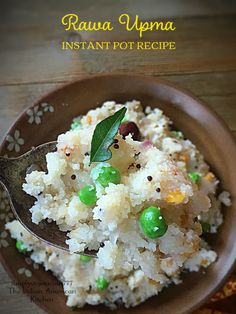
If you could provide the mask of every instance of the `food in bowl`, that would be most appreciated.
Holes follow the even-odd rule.
[[[133,100],[120,105],[108,100],[101,107],[91,110],[85,115],[74,120],[71,130],[58,136],[57,151],[46,155],[48,173],[41,171],[34,171],[26,176],[26,182],[23,186],[24,191],[37,199],[31,209],[32,221],[37,224],[44,219],[55,221],[60,229],[67,232],[70,253],[47,245],[34,237],[16,220],[6,224],[16,242],[19,251],[30,254],[31,259],[52,271],[59,281],[71,281],[71,292],[68,296],[67,305],[81,307],[87,303],[94,305],[102,303],[113,309],[122,304],[126,307],[135,306],[158,293],[168,285],[181,283],[181,272],[186,271],[197,271],[202,267],[207,267],[216,260],[217,255],[202,237],[203,233],[215,233],[224,220],[221,211],[222,204],[230,206],[229,192],[217,193],[218,180],[212,172],[203,157],[191,141],[185,138],[181,131],[173,130],[172,122],[157,108],[146,107],[144,112],[140,102]],[[83,254],[85,249],[98,251],[96,259]]]

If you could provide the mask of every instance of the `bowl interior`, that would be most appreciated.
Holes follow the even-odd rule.
[[[41,123],[29,122],[32,115],[29,110],[21,115],[8,134],[14,134],[15,130],[19,130],[24,142],[20,153],[27,151],[33,146],[56,139],[57,135],[67,130],[73,118],[81,114],[85,114],[88,110],[102,104],[105,100],[114,100],[118,102],[123,102],[134,99],[140,100],[144,106],[159,107],[173,121],[175,126],[182,131],[198,147],[213,170],[220,179],[222,187],[230,192],[232,197],[232,206],[224,212],[224,224],[220,227],[219,231],[211,240],[211,245],[218,254],[218,260],[206,270],[197,273],[183,274],[184,282],[177,286],[172,286],[160,293],[158,297],[154,297],[137,307],[128,310],[121,308],[113,313],[182,313],[189,312],[195,309],[208,299],[218,289],[232,269],[235,260],[236,252],[235,235],[236,213],[233,209],[235,208],[236,184],[236,168],[235,164],[236,156],[236,149],[235,142],[229,130],[219,118],[203,104],[188,93],[180,90],[167,83],[151,78],[138,77],[126,75],[105,75],[97,76],[74,82],[47,95],[38,101],[34,106],[45,113],[39,117]],[[3,263],[11,275],[16,281],[22,280],[17,271],[16,265],[22,264],[24,257],[16,252],[13,241],[9,239],[10,246],[1,251],[1,255]],[[37,297],[34,301],[50,313],[57,313],[59,307],[61,313],[75,313],[65,305],[65,298],[60,287],[60,293],[53,296],[53,300],[49,302]],[[43,281],[57,283],[55,279],[50,272],[46,272],[41,268],[26,280],[37,282]],[[79,310],[79,314],[108,312],[108,309],[101,306],[95,307],[88,306]],[[8,147],[9,143],[5,140],[1,148],[1,154],[15,155],[9,152]],[[53,106],[54,111],[45,110],[46,106],[41,104],[48,104]],[[42,293],[46,295],[46,287],[42,287]],[[31,296],[34,296],[34,292],[30,291]]]

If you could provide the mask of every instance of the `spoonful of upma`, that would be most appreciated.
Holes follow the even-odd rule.
[[[22,188],[26,177],[34,170],[47,172],[45,156],[50,152],[56,151],[56,141],[43,144],[18,157],[14,158],[0,157],[0,180],[8,192],[10,199],[11,208],[15,216],[28,231],[41,240],[48,244],[68,251],[70,247],[66,243],[67,237],[65,231],[60,230],[55,222],[48,220],[42,220],[38,223],[32,222],[32,214],[29,209],[34,205],[35,198],[26,193]],[[112,115],[98,123],[94,131],[91,145],[90,162],[106,161],[111,158],[111,152],[108,148],[112,145],[126,111],[124,107]],[[93,186],[87,185],[79,190],[78,195],[81,202],[86,205],[92,205],[96,203],[96,192]],[[116,183],[120,180],[120,172],[112,167],[105,167],[104,173],[100,177],[101,185],[106,186],[109,182]],[[84,254],[91,256],[96,256],[96,250],[85,250]],[[127,133],[127,127],[123,127],[123,134]],[[75,180],[75,175],[71,175],[71,179]],[[42,194],[42,191],[38,191],[38,195]],[[21,243],[17,243],[18,248]],[[134,131],[137,132],[136,128]]]

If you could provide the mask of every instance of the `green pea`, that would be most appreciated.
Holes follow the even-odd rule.
[[[158,207],[152,206],[143,210],[141,214],[139,219],[140,223],[140,226],[145,236],[149,238],[156,238],[161,237],[166,233],[168,226],[164,218],[161,214],[160,208]]]
[[[84,186],[78,193],[79,198],[81,202],[87,205],[93,205],[95,204],[97,200],[96,191],[95,187],[92,185],[86,185],[88,186]]]
[[[183,139],[183,133],[180,131],[171,131],[171,135],[176,138],[179,139]]]
[[[121,179],[120,173],[119,170],[118,170],[111,166],[106,166],[102,167],[98,176],[97,180],[103,187],[107,187],[109,184],[110,183],[119,184]]]
[[[80,257],[80,261],[84,263],[88,263],[92,258],[90,256],[84,255],[81,254]]]
[[[78,120],[79,121],[75,121],[77,120],[73,121],[70,127],[70,130],[73,130],[81,126],[81,122]]]
[[[16,248],[17,248],[19,252],[26,252],[27,250],[27,249],[24,244],[23,241],[19,240],[17,240],[16,243]]]
[[[200,225],[201,223],[203,233],[210,233],[211,229],[211,225],[210,224],[206,222],[200,221]]]
[[[103,277],[99,277],[96,281],[97,290],[98,289],[102,291],[106,289],[109,285],[109,282]]]
[[[192,181],[192,182],[197,183],[198,183],[200,179],[200,175],[198,173],[194,172],[190,172],[189,174],[188,172],[188,175]]]

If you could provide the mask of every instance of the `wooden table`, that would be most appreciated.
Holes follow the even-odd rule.
[[[106,0],[94,1],[70,1],[48,0],[44,2],[27,0],[23,1],[9,0],[0,4],[1,37],[0,46],[0,58],[1,62],[0,79],[0,141],[20,112],[40,96],[65,82],[93,73],[118,71],[135,73],[164,78],[190,90],[197,96],[204,101],[224,119],[236,136],[236,8],[235,1],[171,1],[167,0],[163,1],[150,0],[140,1],[123,0],[119,1]],[[60,23],[61,18],[65,13],[77,12],[84,20],[116,20],[120,13],[128,13],[133,17],[136,13],[144,20],[155,20],[165,18],[173,20],[177,27],[176,31],[168,35],[153,32],[145,35],[144,39],[148,41],[175,40],[177,48],[175,51],[95,51],[89,50],[79,51],[61,51],[60,44],[62,40],[121,40],[137,41],[139,37],[133,32],[123,32],[118,28],[105,37],[103,33],[85,33],[65,32]],[[0,273],[0,313],[45,313],[27,299],[24,295],[10,296],[7,288],[8,276],[1,266]]]

